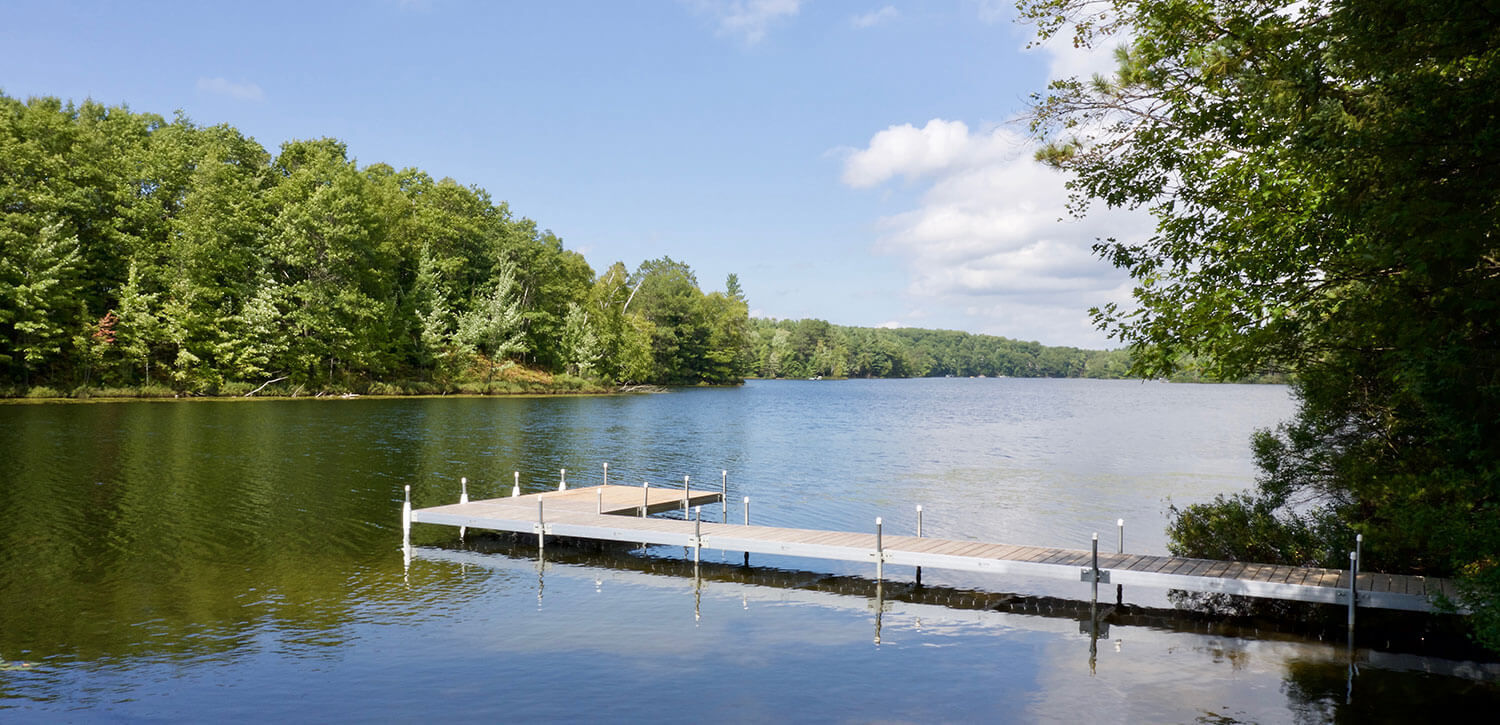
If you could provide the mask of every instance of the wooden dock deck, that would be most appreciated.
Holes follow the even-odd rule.
[[[1116,584],[1344,605],[1350,604],[1350,571],[1135,554],[1101,553],[1090,551],[923,537],[786,528],[651,517],[647,514],[721,502],[721,491],[606,485],[432,507],[407,511],[405,525],[423,523],[532,534],[548,536],[687,547],[697,552],[703,548],[870,563],[881,578],[885,564],[1080,581],[1089,584]],[[1356,606],[1413,611],[1435,611],[1434,596],[1457,597],[1451,580],[1437,578],[1362,572],[1355,577]]]

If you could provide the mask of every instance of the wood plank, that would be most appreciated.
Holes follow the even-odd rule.
[[[1187,558],[1174,557],[1171,561],[1160,570],[1160,573],[1173,575],[1185,573],[1193,567],[1195,560]]]
[[[1076,559],[1081,552],[1075,550],[1065,549],[1055,549],[1051,555],[1039,561],[1039,563],[1049,563],[1053,564],[1065,562],[1070,562]]]
[[[963,557],[976,557],[988,546],[981,542],[967,542],[967,545],[958,550],[951,555]]]
[[[937,546],[930,548],[927,553],[938,555],[951,555],[959,550],[967,548],[969,542],[956,541],[952,540],[934,540],[939,542]]]

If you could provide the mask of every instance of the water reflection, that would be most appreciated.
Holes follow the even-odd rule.
[[[872,583],[864,566],[729,555],[648,548],[595,560],[549,541],[541,558],[533,539],[512,553],[472,529],[461,545],[450,528],[418,526],[403,553],[399,513],[406,485],[418,508],[457,501],[465,476],[471,498],[503,496],[552,488],[565,467],[572,486],[603,482],[603,460],[614,482],[712,481],[726,487],[732,502],[754,496],[756,523],[858,531],[882,515],[890,532],[912,532],[917,502],[925,506],[924,535],[1076,546],[1122,517],[1132,522],[1129,550],[1160,553],[1161,502],[1169,494],[1180,502],[1243,486],[1251,479],[1245,436],[1290,410],[1284,389],[1034,381],[779,383],[628,398],[299,401],[0,406],[0,661],[33,663],[22,671],[0,666],[0,709],[32,716],[185,719],[207,707],[232,719],[412,719],[440,714],[558,719],[582,707],[656,720],[765,718],[971,720],[993,715],[1077,716],[1078,703],[1063,704],[1079,687],[1133,688],[1166,703],[1211,691],[1257,720],[1289,712],[1379,713],[1382,681],[1404,696],[1494,702],[1492,665],[1435,657],[1397,641],[1337,656],[1307,631],[1183,618],[1142,599],[1088,613],[1041,587],[1030,598],[992,592],[995,581],[929,571],[917,587],[900,570]],[[662,677],[718,698],[697,712],[663,712],[648,702],[620,705]],[[570,696],[560,683],[600,668],[609,672],[594,691]],[[1258,700],[1237,690],[1245,672],[1287,697]],[[1105,719],[1192,719],[1128,708],[1094,713]],[[481,557],[486,562],[426,560],[432,550]],[[491,683],[498,665],[506,671],[504,689],[469,683]],[[914,699],[890,682],[927,693]]]

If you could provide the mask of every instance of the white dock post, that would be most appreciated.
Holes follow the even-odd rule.
[[[520,497],[519,478],[519,473],[517,470],[514,474],[514,482],[512,494],[512,497]]]
[[[727,522],[727,468],[721,471],[721,505],[722,509],[721,513],[725,522]]]
[[[643,502],[640,515],[642,518],[647,517],[649,505],[649,482],[643,480]]]
[[[1100,577],[1100,573],[1098,563],[1098,534],[1094,533],[1092,539],[1092,601],[1097,604],[1098,585]]]
[[[544,503],[543,499],[539,497],[537,500],[538,506],[538,515],[537,532],[538,538],[539,556],[544,555],[545,543],[545,528],[543,507]]]
[[[876,533],[876,543],[877,583],[883,579],[883,550],[882,527],[882,520],[880,516],[875,519]]]
[[[603,462],[603,485],[607,487],[608,485],[608,470],[609,466],[607,462]]]
[[[690,489],[689,476],[684,476],[683,514],[685,518],[689,515],[689,507]]]
[[[750,498],[746,495],[743,499],[744,526],[750,526]],[[749,566],[749,560],[750,556],[748,551],[746,551],[743,558],[744,566]]]
[[[1350,576],[1348,614],[1348,621],[1347,625],[1350,638],[1352,641],[1355,625],[1357,591],[1356,586],[1358,570],[1357,571],[1358,554],[1354,551],[1349,552],[1350,570]]]
[[[412,511],[410,499],[410,485],[404,486],[405,496],[402,509],[403,549],[409,553],[410,549],[410,534]]]
[[[1117,519],[1118,537],[1118,544],[1117,553],[1123,555],[1123,543],[1124,533],[1123,529],[1124,525],[1123,518]],[[1117,584],[1117,606],[1123,606],[1123,584]]]
[[[467,477],[461,477],[461,493],[459,499],[459,504],[467,504],[469,501],[467,490]],[[462,526],[460,528],[460,540],[463,541],[466,534],[466,527]]]
[[[603,487],[597,488],[597,497],[596,514],[602,515],[602,499],[604,491]]]
[[[566,481],[565,479],[566,469],[560,469],[560,482],[558,490],[561,491],[566,491],[567,489]]]
[[[702,544],[701,539],[701,506],[699,507],[694,507],[694,554],[695,572],[696,567],[699,562]]]
[[[918,538],[922,537],[923,507],[920,504],[916,506],[916,535]],[[917,586],[921,585],[922,568],[916,566],[915,582]]]

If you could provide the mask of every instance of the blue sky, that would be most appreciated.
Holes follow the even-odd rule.
[[[583,253],[595,269],[667,255],[692,264],[704,289],[721,289],[727,273],[738,272],[755,315],[782,318],[819,317],[836,323],[961,329],[1056,344],[1103,347],[1110,343],[1088,323],[1088,306],[1128,299],[1127,278],[1087,252],[1096,237],[1144,232],[1140,217],[1110,211],[1064,222],[1062,178],[1032,162],[1024,127],[1013,121],[1050,76],[1097,70],[1102,55],[1061,48],[1025,50],[1031,28],[1016,25],[1010,2],[825,2],[789,0],[491,3],[450,0],[373,0],[321,3],[92,2],[5,0],[0,36],[0,90],[13,97],[44,95],[99,101],[167,115],[179,108],[198,124],[230,123],[273,151],[285,140],[329,136],[344,140],[359,162],[411,166],[484,188]]]

